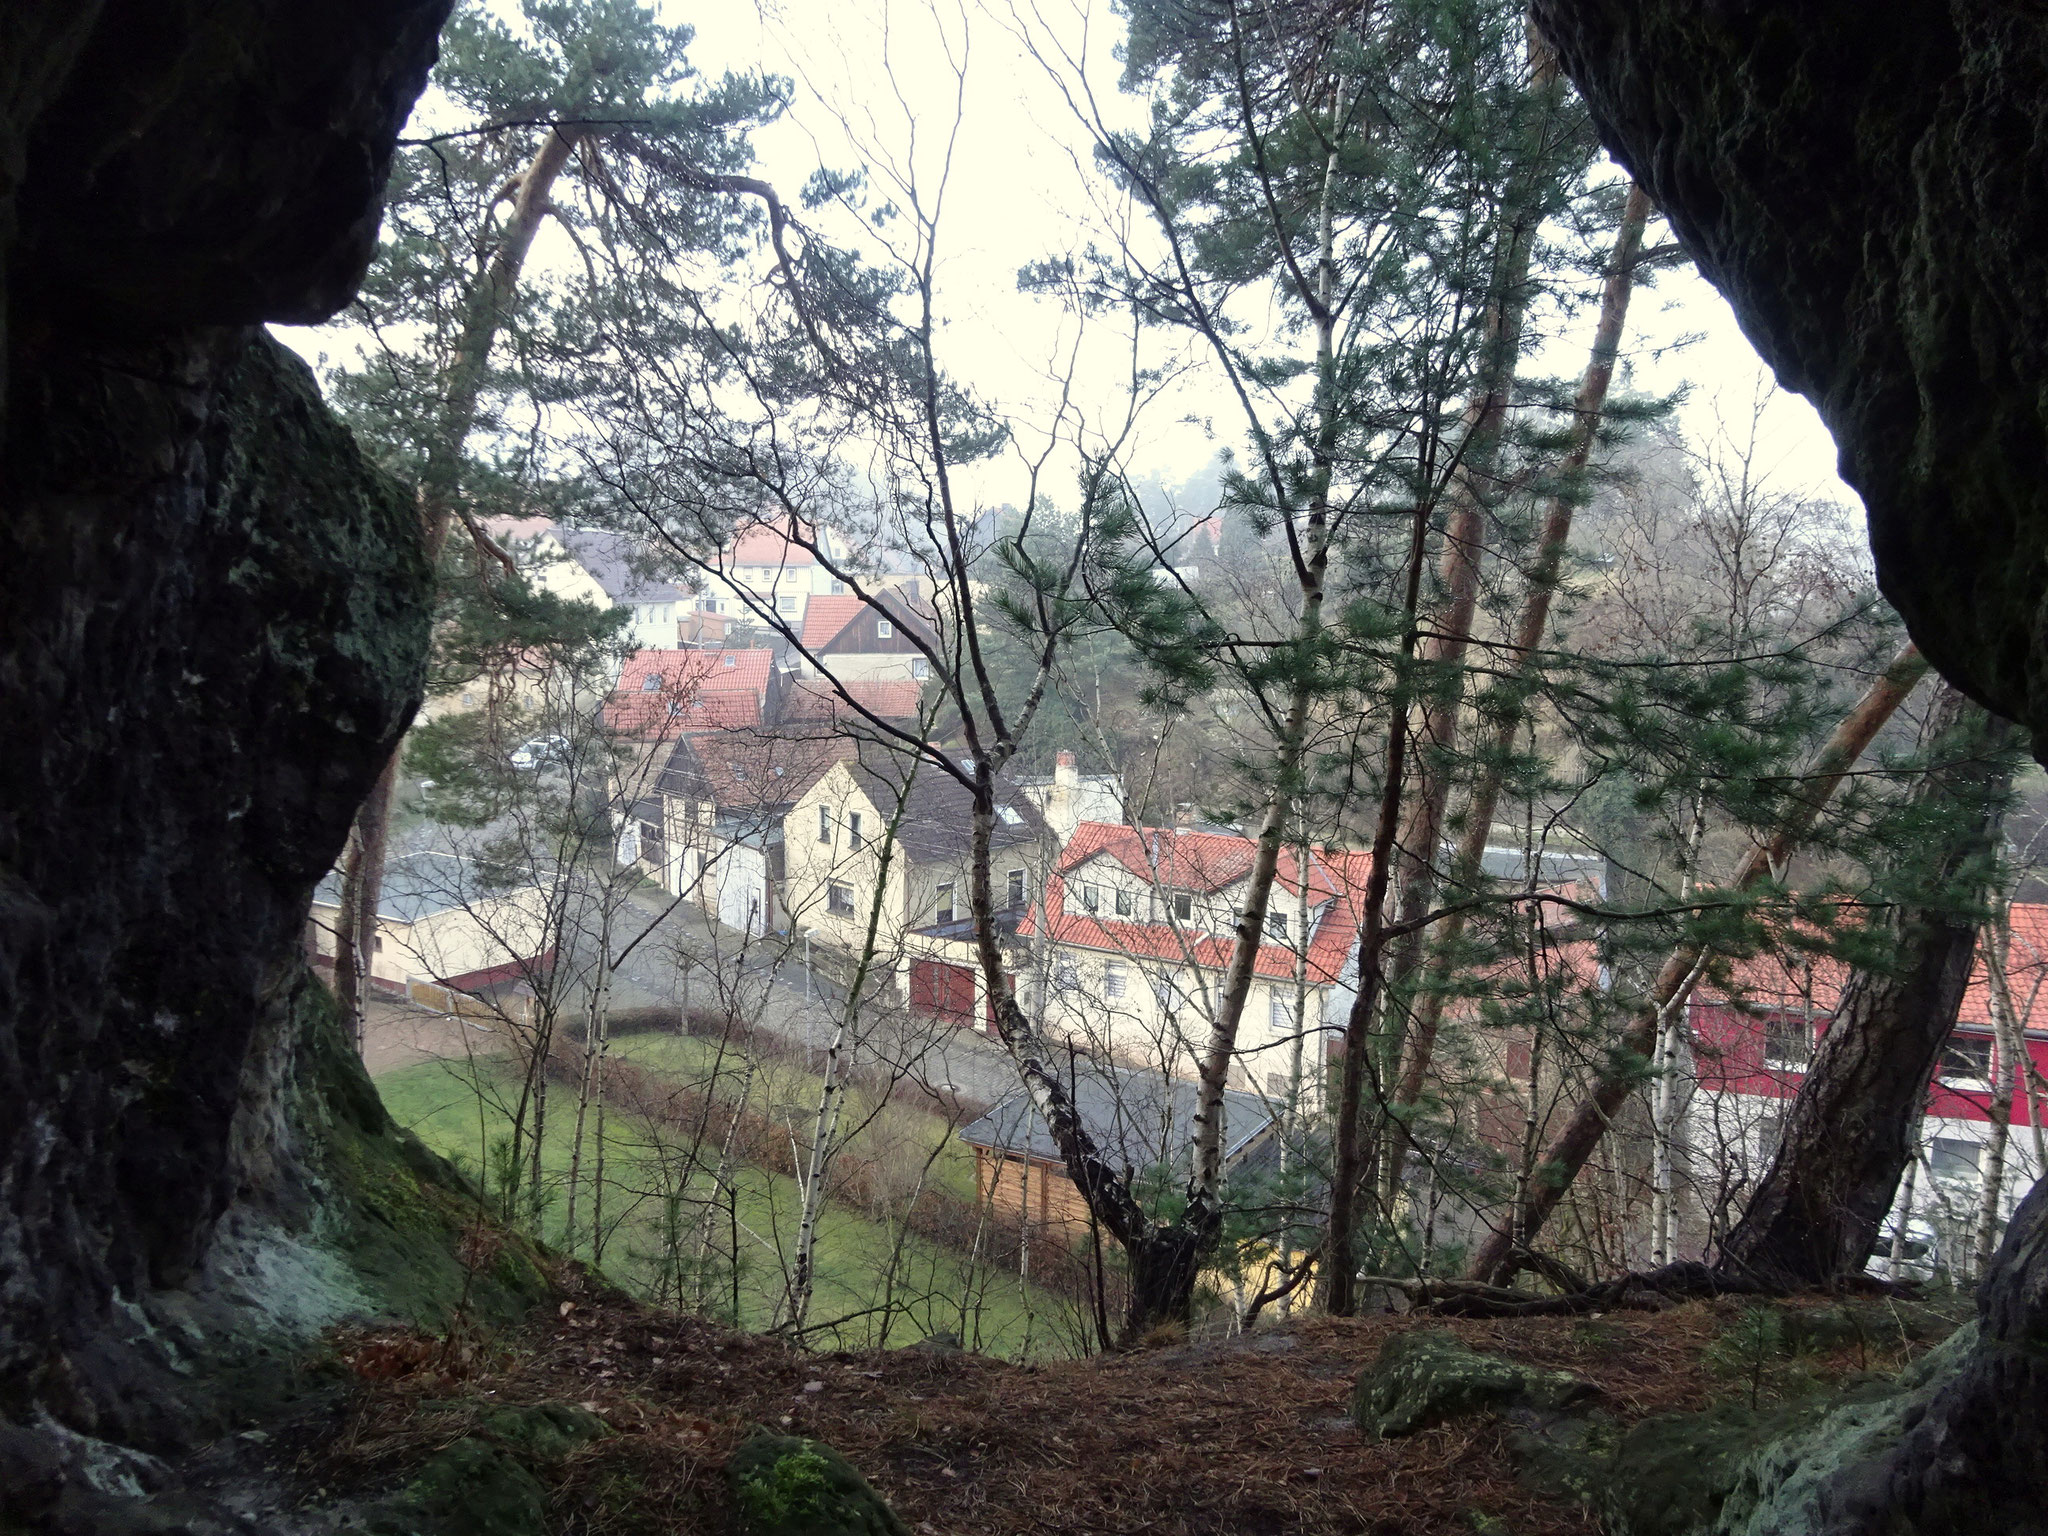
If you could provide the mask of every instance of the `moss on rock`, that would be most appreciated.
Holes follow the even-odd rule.
[[[804,1438],[758,1434],[746,1441],[730,1459],[727,1470],[744,1536],[910,1536],[906,1526],[845,1458],[826,1444]]]
[[[377,1536],[547,1536],[545,1493],[536,1478],[508,1453],[475,1436],[465,1436],[427,1461],[403,1493],[369,1522]]]
[[[1572,1374],[1532,1367],[1473,1351],[1448,1330],[1416,1330],[1391,1338],[1359,1378],[1353,1397],[1353,1418],[1360,1427],[1385,1439],[1405,1435],[1465,1414],[1517,1407],[1559,1411],[1591,1399],[1598,1389]]]
[[[568,1404],[552,1403],[526,1406],[509,1406],[492,1410],[482,1417],[483,1429],[523,1460],[544,1465],[559,1463],[582,1446],[609,1433],[603,1421],[587,1409]]]

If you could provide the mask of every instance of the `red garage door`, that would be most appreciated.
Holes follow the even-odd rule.
[[[968,968],[925,959],[913,965],[910,981],[910,1003],[914,1011],[962,1025],[969,1024],[973,1016],[976,993],[974,973]]]

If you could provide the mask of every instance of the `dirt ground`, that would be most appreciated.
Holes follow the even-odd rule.
[[[428,1059],[461,1058],[474,1051],[494,1049],[495,1036],[486,1026],[404,1003],[379,997],[371,1000],[366,1007],[364,1025],[364,1063],[372,1077]]]
[[[1594,1529],[1583,1507],[1533,1493],[1514,1478],[1507,1421],[1484,1415],[1385,1443],[1362,1437],[1346,1415],[1354,1377],[1392,1333],[1419,1324],[1414,1318],[1311,1319],[1219,1344],[1169,1347],[1117,1358],[1026,1366],[916,1347],[885,1352],[814,1355],[594,1293],[513,1340],[469,1349],[406,1333],[357,1333],[336,1342],[358,1386],[345,1432],[302,1450],[299,1473],[328,1487],[390,1485],[421,1459],[462,1436],[483,1409],[507,1403],[576,1402],[602,1416],[614,1433],[574,1456],[550,1487],[553,1529],[596,1536],[731,1532],[722,1464],[754,1426],[814,1436],[840,1449],[923,1536],[1445,1536],[1500,1531],[1520,1536],[1565,1536]],[[1477,1348],[1579,1373],[1599,1384],[1607,1410],[1626,1424],[1652,1412],[1703,1407],[1734,1389],[1708,1362],[1740,1309],[1728,1300],[1594,1318],[1443,1322]]]

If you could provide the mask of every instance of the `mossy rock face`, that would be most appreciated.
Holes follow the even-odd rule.
[[[370,1526],[381,1536],[529,1536],[547,1536],[544,1492],[534,1476],[504,1451],[474,1436],[464,1436],[427,1462],[400,1496]]]
[[[1889,1383],[1863,1387],[1807,1413],[1756,1448],[1732,1470],[1729,1489],[1710,1528],[1715,1536],[1753,1536],[1825,1528],[1830,1507],[1842,1502],[1841,1493],[1892,1449],[1922,1415],[1930,1399],[1959,1372],[1979,1333],[1974,1322],[1963,1327]],[[2010,1529],[1993,1515],[1979,1529]]]
[[[1712,1528],[1746,1461],[1773,1440],[1820,1415],[1820,1407],[1758,1409],[1733,1401],[1698,1413],[1660,1415],[1643,1421],[1624,1433],[1598,1479],[1597,1506],[1610,1536],[1687,1536]]]
[[[744,1536],[910,1536],[906,1526],[845,1458],[825,1444],[805,1438],[759,1434],[742,1444],[726,1466]]]
[[[1474,1351],[1447,1330],[1416,1330],[1391,1338],[1359,1378],[1353,1397],[1353,1418],[1360,1427],[1383,1438],[1399,1437],[1463,1415],[1518,1407],[1560,1412],[1597,1396],[1597,1388],[1570,1373],[1532,1367]]]

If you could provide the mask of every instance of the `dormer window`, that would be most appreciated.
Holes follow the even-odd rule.
[[[727,653],[723,659],[723,667],[730,669],[736,668],[737,664],[737,656],[731,653]]]
[[[1284,940],[1289,937],[1289,916],[1284,912],[1268,910],[1265,921],[1266,933],[1268,937]]]
[[[656,692],[661,690],[662,680],[658,674],[650,674],[643,681],[642,692]]]
[[[876,631],[877,637],[884,640],[893,638],[894,630],[892,622],[886,619],[877,620]]]
[[[1172,905],[1175,918],[1181,921],[1189,921],[1192,916],[1192,893],[1181,891],[1172,893]]]

